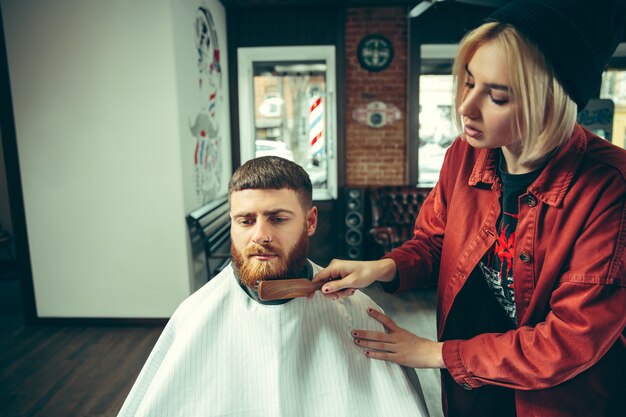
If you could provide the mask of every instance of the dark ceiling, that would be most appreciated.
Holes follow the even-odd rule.
[[[412,7],[424,1],[435,2],[445,1],[450,2],[454,1],[462,3],[484,6],[497,7],[511,0],[219,0],[226,6],[243,7],[252,6],[256,7],[261,6],[327,6],[350,7],[374,7],[385,6],[389,7],[398,6],[403,6]]]
[[[326,6],[330,5],[342,7],[356,7],[379,6],[387,6],[391,7],[396,6],[412,6],[417,4],[422,0],[335,0],[219,0],[226,6],[237,6],[241,7],[250,6]]]

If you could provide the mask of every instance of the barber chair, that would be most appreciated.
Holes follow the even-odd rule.
[[[371,213],[371,228],[369,232],[371,246],[370,255],[373,258],[382,256],[412,237],[415,220],[423,202],[430,192],[432,188],[418,188],[414,186],[404,185],[400,186],[390,186],[370,187],[369,194]]]

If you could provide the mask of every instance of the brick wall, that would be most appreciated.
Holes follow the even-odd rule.
[[[406,183],[407,157],[407,119],[406,115],[407,87],[407,46],[408,42],[406,8],[402,7],[350,8],[346,14],[346,144],[346,185],[397,185]],[[393,62],[385,70],[378,72],[369,72],[360,66],[357,56],[357,46],[364,36],[378,33],[392,41],[394,52]],[[378,128],[370,127],[366,124],[355,121],[352,116],[355,109],[364,107],[372,101],[380,101],[388,105],[393,105],[400,110],[401,116],[399,120]]]

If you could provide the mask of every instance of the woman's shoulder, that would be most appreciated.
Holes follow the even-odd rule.
[[[597,169],[604,169],[610,172],[614,172],[626,184],[626,151],[605,139],[599,137],[588,131],[584,131],[587,135],[587,147],[583,161],[587,166],[591,165]]]

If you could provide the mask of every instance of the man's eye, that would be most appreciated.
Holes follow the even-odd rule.
[[[284,217],[275,217],[271,220],[275,223],[282,223],[288,220]]]
[[[254,223],[255,222],[251,219],[243,218],[238,220],[238,224],[243,225],[250,225]]]

